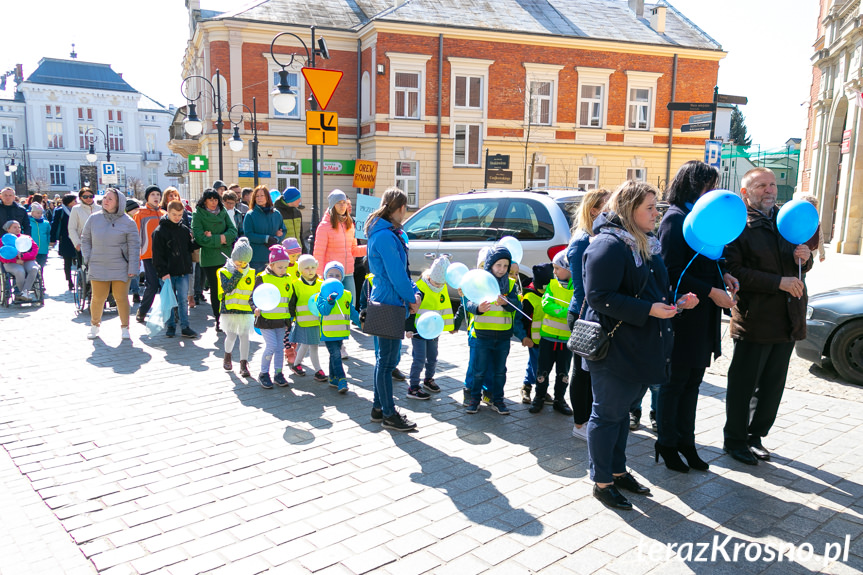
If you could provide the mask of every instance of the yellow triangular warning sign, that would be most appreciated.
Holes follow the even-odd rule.
[[[335,90],[343,76],[343,71],[303,67],[302,72],[318,104],[322,111],[326,109]]]

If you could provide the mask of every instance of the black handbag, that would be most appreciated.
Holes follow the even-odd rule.
[[[606,357],[611,340],[623,321],[619,321],[611,331],[606,333],[601,323],[582,319],[586,306],[586,296],[578,318],[573,324],[570,337],[567,344],[568,349],[577,355],[590,361],[599,361]],[[646,279],[640,290],[635,296],[637,300],[646,287],[653,270],[649,269]]]
[[[362,324],[362,331],[366,334],[387,339],[393,339],[398,340],[403,339],[405,331],[405,325],[406,315],[404,306],[390,305],[372,301],[370,296],[371,286],[369,283],[367,302],[367,307],[365,311],[365,318]]]

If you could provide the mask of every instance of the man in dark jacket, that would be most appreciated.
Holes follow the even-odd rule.
[[[305,242],[303,237],[302,220],[302,215],[299,209],[301,201],[301,193],[296,187],[289,187],[283,192],[282,197],[277,199],[274,203],[274,207],[278,210],[282,218],[286,228],[286,238],[294,237],[298,241],[303,252],[306,253]]]
[[[4,187],[0,193],[0,230],[6,222],[13,220],[17,220],[21,226],[21,234],[31,236],[31,227],[28,214],[25,208],[20,205],[16,200],[16,195],[14,189],[10,187]]]
[[[162,217],[152,236],[152,260],[159,278],[163,281],[170,279],[176,296],[178,305],[166,320],[166,337],[175,337],[176,323],[175,312],[179,317],[182,337],[194,338],[199,335],[189,327],[188,298],[189,281],[192,273],[192,252],[199,247],[192,238],[191,230],[183,223],[184,207],[182,203],[175,200],[168,204],[168,214]]]
[[[809,248],[804,245],[795,246],[783,238],[777,230],[776,220],[778,211],[776,207],[777,188],[774,174],[767,168],[756,168],[744,174],[741,191],[747,207],[747,224],[741,235],[725,249],[728,271],[740,282],[739,301],[733,309],[730,329],[734,344],[733,358],[729,367],[726,400],[726,424],[724,430],[724,448],[733,458],[750,465],[757,465],[757,459],[769,460],[771,454],[762,446],[762,438],[766,436],[775,420],[783,392],[790,358],[796,340],[805,339],[807,297],[805,283],[798,276],[798,265],[802,261],[802,272],[808,271],[813,264]]]

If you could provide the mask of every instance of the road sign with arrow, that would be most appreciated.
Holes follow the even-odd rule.
[[[338,145],[338,115],[334,112],[306,111],[306,141],[307,145],[328,145],[333,146]]]

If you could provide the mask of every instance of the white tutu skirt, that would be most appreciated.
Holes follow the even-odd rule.
[[[220,325],[224,331],[235,334],[240,335],[248,334],[253,329],[254,315],[252,314],[223,313],[220,317]]]

